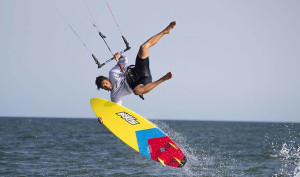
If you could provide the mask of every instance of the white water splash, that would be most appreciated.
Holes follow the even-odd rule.
[[[289,159],[290,155],[289,152],[290,154],[290,149],[288,148],[286,143],[285,142],[282,146],[282,149],[280,151],[280,155],[287,159]]]
[[[199,144],[191,144],[187,138],[187,137],[175,130],[170,127],[169,124],[161,121],[155,121],[154,123],[172,139],[173,139],[187,157],[187,161],[186,165],[182,168],[176,169],[177,175],[184,176],[192,177],[205,176],[242,176],[245,174],[241,171],[237,172],[237,171],[234,172],[229,169],[225,163],[220,163],[219,160],[225,158],[229,161],[234,163],[238,161],[230,155],[227,157],[223,157],[222,155],[218,154],[211,155],[206,148],[199,148]],[[219,164],[219,167],[218,167],[214,164]]]
[[[187,142],[187,141],[183,135],[175,131],[171,128],[170,128],[168,124],[161,121],[155,121],[154,125],[155,124],[156,125],[168,135],[172,135],[169,137],[174,140],[176,143],[181,149],[186,156],[187,158],[187,162],[185,166],[181,169],[177,169],[179,173],[182,172],[181,175],[186,176],[195,176],[199,175],[198,167],[199,169],[201,166],[201,162],[196,155],[197,154],[194,149],[189,146]],[[194,169],[196,166],[197,170]],[[198,171],[196,174],[195,171]]]
[[[274,175],[284,175],[296,177],[300,177],[300,145],[299,147],[295,147],[294,143],[289,144],[287,143],[283,143],[282,147],[279,153],[279,155],[282,165],[280,166],[282,166],[279,173]],[[293,167],[295,169],[292,171]]]
[[[294,177],[300,177],[300,162],[296,168],[295,167],[294,173]]]
[[[300,162],[298,162],[298,164],[294,171],[294,176],[296,177],[300,177]],[[298,147],[297,152],[297,153],[294,154],[296,155],[299,160],[300,158],[300,147]]]

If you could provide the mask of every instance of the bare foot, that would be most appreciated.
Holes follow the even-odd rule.
[[[172,78],[172,74],[173,73],[169,72],[164,76],[162,78],[163,82],[164,81],[168,80]]]
[[[176,21],[173,21],[173,23],[172,21],[164,31],[165,34],[169,34],[172,28],[173,29],[176,25]]]

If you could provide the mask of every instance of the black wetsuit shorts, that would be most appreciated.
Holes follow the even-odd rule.
[[[132,69],[135,74],[134,75],[135,79],[134,77],[135,82],[131,85],[131,88],[134,89],[137,85],[141,84],[145,85],[152,82],[152,78],[149,65],[149,57],[142,59],[138,56],[136,58],[135,67]]]

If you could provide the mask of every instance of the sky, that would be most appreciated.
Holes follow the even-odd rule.
[[[136,0],[124,1],[107,0],[122,32],[132,48],[124,54],[129,58],[129,64],[133,64],[140,45],[166,27],[170,22],[175,20],[177,24],[170,34],[163,37],[149,52],[150,64],[153,80],[156,80],[171,70],[174,78],[163,83],[146,95],[144,101],[134,95],[123,97],[123,105],[149,119],[245,121],[300,122],[300,19],[300,0],[205,0],[184,1],[164,0],[140,1]],[[0,117],[42,117],[95,118],[89,102],[92,97],[110,99],[108,91],[98,91],[94,82],[98,75],[108,75],[109,70],[117,63],[113,61],[99,69],[88,51],[67,25],[70,24],[89,49],[102,63],[112,56],[92,25],[91,18],[83,0],[0,0]],[[117,27],[104,0],[85,0],[101,32],[107,36],[106,40],[114,52],[122,51],[125,47]],[[59,15],[58,10],[63,15],[66,21]]]

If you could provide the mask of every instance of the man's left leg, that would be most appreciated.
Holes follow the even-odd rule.
[[[135,95],[139,95],[148,93],[149,92],[153,89],[158,85],[167,80],[171,79],[172,77],[172,73],[170,72],[168,73],[158,80],[154,82],[149,83],[145,85],[141,84],[137,85],[134,89],[134,91],[133,89]]]

